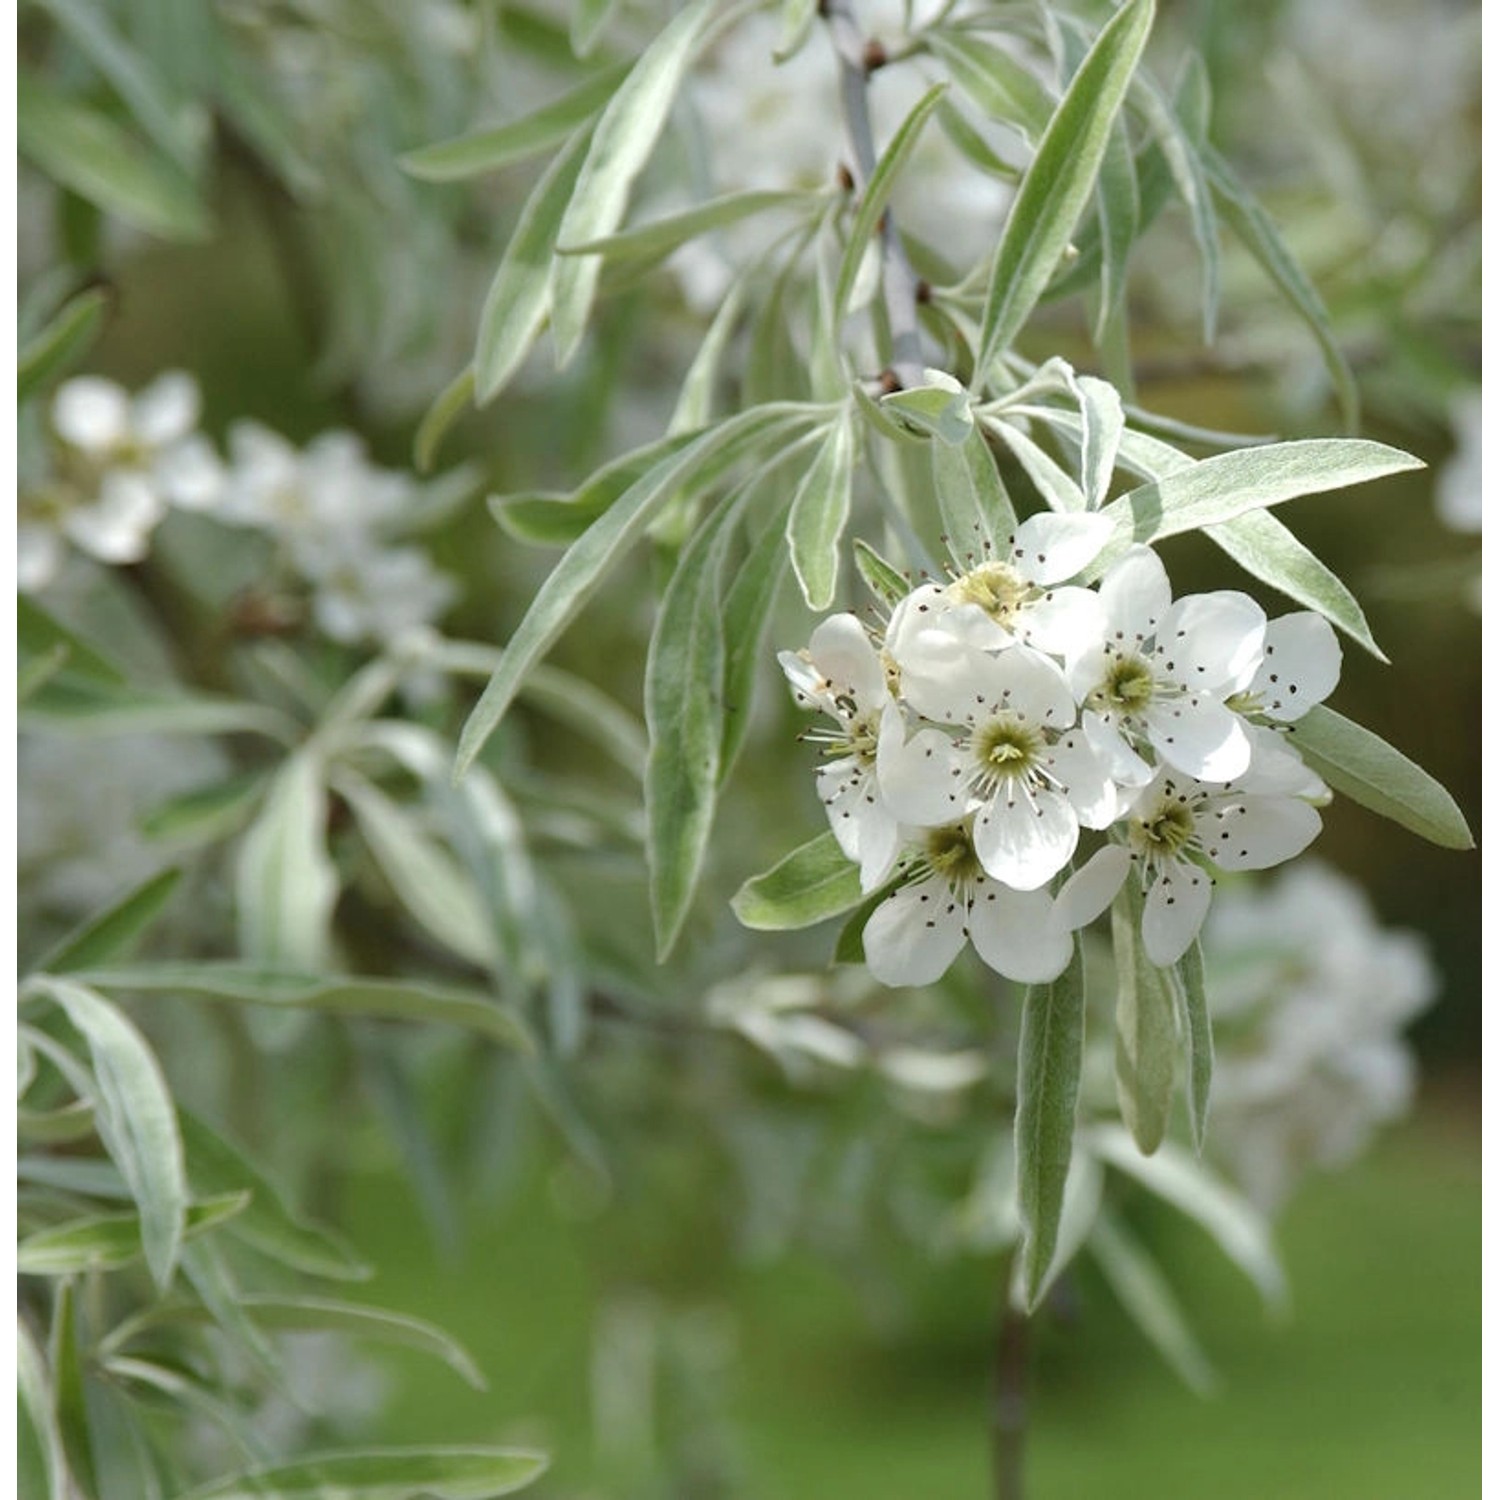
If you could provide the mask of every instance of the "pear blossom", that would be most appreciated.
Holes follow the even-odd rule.
[[[861,867],[861,888],[872,891],[888,876],[901,844],[897,818],[888,806],[875,771],[880,744],[905,739],[901,716],[888,689],[886,668],[857,618],[848,613],[832,616],[816,627],[806,653],[781,652],[778,658],[800,705],[822,709],[835,726],[806,736],[820,744],[826,761],[817,774],[817,790],[841,850]],[[946,748],[947,741],[937,730],[923,730],[913,743],[917,750]]]
[[[1104,618],[1102,637],[1069,660],[1068,678],[1083,707],[1084,732],[1120,781],[1137,785],[1149,778],[1149,766],[1141,753],[1147,749],[1173,769],[1199,781],[1226,782],[1245,773],[1252,755],[1248,727],[1225,701],[1252,687],[1262,667],[1267,625],[1263,609],[1246,595],[1232,590],[1184,597],[1173,602],[1165,570],[1151,548],[1132,547],[1101,581],[1098,595]]]
[[[433,566],[426,554],[415,548],[387,548],[355,535],[340,544],[324,547],[311,554],[308,578],[313,587],[312,611],[320,628],[332,639],[349,644],[368,642],[390,646],[405,641],[411,631],[429,623],[451,605],[458,591],[453,580]]]
[[[1017,891],[988,877],[978,856],[971,824],[956,823],[923,832],[905,855],[906,880],[876,907],[862,933],[866,960],[873,977],[890,986],[928,985],[943,975],[970,940],[986,965],[1008,978],[1027,983],[1048,982],[1063,971],[1072,953],[1072,937],[1045,890]]]
[[[1308,1168],[1342,1166],[1363,1150],[1377,1126],[1403,1114],[1414,1096],[1415,1058],[1400,1032],[1437,996],[1438,976],[1422,940],[1414,933],[1385,929],[1357,884],[1330,868],[1307,859],[1261,889],[1230,889],[1216,905],[1209,924],[1208,987],[1218,1045],[1214,1080],[1215,1150],[1225,1158],[1248,1195],[1266,1212],[1281,1207]]]
[[[987,558],[944,585],[930,584],[919,587],[895,606],[886,634],[885,647],[900,669],[902,696],[920,713],[937,719],[955,694],[963,694],[981,656],[1002,651],[1019,642],[1056,654],[1082,653],[1103,633],[1099,597],[1093,591],[1065,583],[1089,564],[1111,537],[1111,523],[1095,513],[1042,514],[1021,523],[1005,544],[1002,554]]]
[[[1319,814],[1305,797],[1285,790],[1287,768],[1293,756],[1262,773],[1258,766],[1237,783],[1208,785],[1161,770],[1131,809],[1125,836],[1146,886],[1141,933],[1148,958],[1159,967],[1168,967],[1181,958],[1198,935],[1210,906],[1213,868],[1225,871],[1266,869],[1296,856],[1308,846],[1322,828]]]
[[[104,563],[136,563],[148,554],[151,534],[173,505],[190,510],[212,509],[222,495],[223,467],[209,442],[196,431],[201,404],[195,381],[182,371],[162,375],[133,397],[114,381],[86,375],[65,382],[54,396],[50,417],[56,443],[52,475],[21,494],[18,530],[18,584],[27,592],[45,587],[57,573],[69,542]]]
[[[976,655],[968,683],[950,696],[933,693],[928,702],[942,721],[964,724],[962,737],[933,745],[920,735],[908,744],[888,740],[880,746],[879,767],[883,796],[903,821],[920,826],[938,824],[972,811],[974,846],[987,875],[1017,890],[1040,888],[1068,863],[1076,847],[1081,826],[1107,828],[1119,813],[1120,799],[1101,762],[1075,728],[1077,709],[1061,669],[1043,654],[1019,644],[995,657]]]

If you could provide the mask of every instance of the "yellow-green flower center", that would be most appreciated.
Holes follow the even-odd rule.
[[[1180,853],[1194,838],[1195,824],[1191,809],[1181,801],[1172,800],[1159,805],[1147,814],[1132,819],[1130,829],[1132,843],[1138,851],[1152,861],[1171,859]]]
[[[960,825],[950,825],[929,831],[925,836],[924,851],[927,865],[951,885],[960,885],[975,879],[982,873],[982,867],[975,851],[968,831]]]
[[[1101,708],[1127,714],[1137,712],[1151,702],[1155,689],[1155,681],[1150,668],[1141,658],[1133,656],[1111,658],[1105,678],[1093,695]]]
[[[949,587],[949,595],[955,602],[975,604],[1000,625],[1009,625],[1025,603],[1032,597],[1034,586],[1006,563],[987,562],[957,578]]]
[[[1046,744],[1039,728],[1029,726],[1012,717],[1007,716],[990,720],[976,731],[974,741],[974,754],[979,765],[988,776],[1000,779],[1023,777],[1034,768]]]

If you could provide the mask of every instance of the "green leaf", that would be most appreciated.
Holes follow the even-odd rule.
[[[818,0],[781,0],[779,38],[772,57],[777,64],[784,63],[800,51],[811,34],[818,12]]]
[[[607,260],[665,256],[702,234],[731,225],[770,209],[797,205],[812,206],[824,202],[827,194],[800,190],[752,189],[724,195],[676,214],[670,215],[581,244],[559,243],[555,252],[561,256],[596,254]]]
[[[332,914],[339,893],[339,878],[325,844],[328,807],[324,763],[310,748],[289,755],[273,781],[262,810],[240,845],[235,876],[241,952],[254,962],[273,967],[318,970],[328,962]]]
[[[173,841],[178,843],[213,842],[238,832],[248,821],[265,791],[267,778],[263,772],[244,774],[170,798],[144,815],[137,826],[147,838]]]
[[[846,414],[830,428],[827,436],[795,492],[787,520],[786,537],[794,572],[808,608],[818,611],[829,608],[837,589],[840,544],[850,511],[855,450],[852,427]]]
[[[1254,1284],[1269,1307],[1280,1307],[1286,1300],[1286,1281],[1266,1223],[1256,1211],[1181,1147],[1167,1141],[1152,1156],[1141,1155],[1127,1133],[1116,1125],[1100,1125],[1089,1130],[1089,1146],[1102,1160],[1136,1179],[1148,1190],[1200,1224],[1214,1238],[1223,1252]]]
[[[1362,608],[1345,584],[1275,516],[1264,510],[1248,512],[1226,523],[1205,527],[1205,534],[1247,572],[1301,604],[1317,611],[1384,663],[1389,660],[1375,642]]]
[[[493,280],[482,311],[474,361],[476,400],[483,406],[503,390],[529,353],[548,315],[554,284],[559,275],[553,249],[589,143],[588,130],[580,130],[556,157],[528,197]]]
[[[962,447],[975,427],[968,392],[954,385],[931,384],[898,391],[883,397],[880,403],[883,409],[896,412],[904,423],[950,447]]]
[[[66,1283],[58,1287],[54,1303],[49,1352],[53,1376],[53,1415],[67,1470],[85,1496],[98,1495],[99,1491],[85,1390],[85,1384],[76,1309],[76,1293],[73,1284]]]
[[[1105,1211],[1096,1220],[1088,1245],[1108,1284],[1131,1319],[1184,1383],[1202,1397],[1213,1393],[1218,1385],[1217,1377],[1190,1328],[1167,1279],[1145,1249],[1114,1215]]]
[[[744,560],[725,597],[723,619],[725,658],[723,677],[723,738],[719,762],[719,779],[721,787],[735,763],[749,725],[756,677],[768,624],[791,562],[784,541],[786,502],[766,524]]]
[[[1031,71],[1000,47],[971,32],[933,28],[922,32],[922,39],[935,56],[945,63],[955,82],[992,120],[1018,128],[1030,141],[1042,137],[1053,112],[1053,98]]]
[[[805,928],[855,908],[863,901],[858,867],[842,852],[832,832],[822,833],[786,856],[771,869],[746,881],[730,902],[741,924],[753,929],[773,931]]]
[[[1150,963],[1141,938],[1142,896],[1133,875],[1115,899],[1112,916],[1117,988],[1115,1022],[1115,1074],[1121,1114],[1141,1152],[1149,1154],[1157,1150],[1165,1137],[1171,1110],[1177,1041],[1171,973]]]
[[[644,532],[654,514],[688,483],[712,465],[722,470],[758,446],[822,415],[822,409],[788,402],[749,409],[689,441],[680,452],[659,461],[619,497],[571,547],[539,589],[461,734],[454,774],[460,777],[497,727],[529,669],[549,649],[601,582],[610,564]]]
[[[1289,727],[1292,743],[1306,761],[1333,789],[1441,847],[1463,850],[1473,848],[1473,838],[1463,815],[1451,795],[1425,771],[1377,735],[1320,704]]]
[[[69,1486],[61,1434],[54,1414],[53,1401],[46,1362],[24,1318],[17,1318],[16,1384],[20,1408],[30,1422],[38,1444],[46,1486],[47,1500],[69,1500]],[[25,1493],[24,1481],[19,1488]]]
[[[71,668],[43,685],[22,708],[21,719],[27,727],[83,737],[122,734],[201,734],[251,732],[285,740],[295,728],[285,716],[265,705],[208,695],[160,692],[114,684],[89,676],[77,675]]]
[[[708,425],[712,417],[715,391],[724,354],[738,324],[750,279],[742,277],[735,281],[716,312],[682,385],[667,430],[668,437],[691,432]]]
[[[916,145],[923,127],[943,96],[946,84],[939,84],[929,89],[908,114],[883,152],[861,194],[858,208],[845,245],[836,283],[830,322],[835,333],[843,323],[866,250],[884,214],[899,176]]]
[[[1012,206],[993,263],[975,366],[975,384],[984,382],[997,356],[1015,340],[1061,259],[1094,186],[1114,122],[1143,48],[1154,17],[1154,0],[1127,0],[1101,31],[1048,125]]]
[[[338,776],[337,789],[352,810],[364,840],[397,898],[415,920],[439,943],[474,965],[488,969],[498,960],[495,932],[485,904],[471,879],[450,853],[426,833],[415,818],[366,779],[345,771]]]
[[[513,1011],[480,993],[423,982],[287,972],[233,963],[162,963],[91,971],[79,976],[99,989],[132,993],[164,993],[211,1001],[260,1004],[280,1008],[458,1026],[476,1032],[501,1045],[529,1052],[534,1048],[526,1027]]]
[[[618,8],[619,0],[581,0],[573,7],[569,28],[569,38],[575,57],[584,58],[590,54]]]
[[[180,882],[182,871],[170,868],[148,879],[101,912],[88,919],[66,937],[34,966],[39,971],[57,974],[90,967],[106,962],[126,952],[138,937],[149,928]]]
[[[1360,407],[1358,387],[1321,296],[1283,240],[1273,220],[1247,190],[1230,167],[1218,154],[1210,149],[1203,152],[1203,163],[1228,227],[1254,257],[1274,285],[1306,323],[1322,353],[1338,399],[1346,432],[1358,431]]]
[[[1085,509],[1085,496],[1079,484],[1043,449],[1016,425],[1003,419],[985,418],[985,426],[1008,446],[1050,509],[1061,512],[1076,512]]]
[[[1232,520],[1251,511],[1309,494],[1339,489],[1423,466],[1420,460],[1382,444],[1358,439],[1314,439],[1264,445],[1211,456],[1180,472],[1139,487],[1113,501],[1100,512],[1114,524],[1115,535],[1084,575],[1087,580],[1102,576],[1132,542],[1146,542]]]
[[[413,1349],[441,1360],[478,1391],[488,1388],[481,1372],[462,1345],[442,1329],[424,1320],[359,1303],[317,1297],[246,1294],[239,1298],[241,1309],[261,1328],[286,1332],[329,1331]],[[197,1303],[169,1303],[148,1309],[113,1331],[104,1346],[110,1352],[126,1347],[139,1333],[166,1325],[207,1322],[208,1311]]]
[[[542,494],[491,497],[491,513],[502,528],[516,539],[536,544],[566,546],[575,541],[656,465],[684,449],[701,432],[674,432],[634,450],[606,464],[571,494],[546,495]]]
[[[17,639],[23,653],[41,654],[61,645],[67,648],[67,668],[70,675],[90,678],[103,683],[122,685],[126,679],[124,671],[96,647],[51,615],[26,594],[17,596]]]
[[[1122,120],[1117,119],[1108,139],[1100,165],[1097,188],[1097,216],[1100,253],[1098,308],[1092,333],[1096,346],[1104,342],[1113,318],[1123,326],[1129,258],[1140,229],[1141,203],[1134,156]]]
[[[256,1469],[210,1482],[183,1495],[180,1500],[290,1500],[324,1500],[332,1492],[347,1500],[485,1500],[524,1488],[546,1470],[548,1460],[543,1454],[517,1449],[455,1447],[424,1449],[375,1449],[329,1454]]]
[[[48,386],[76,363],[94,343],[112,299],[107,287],[91,287],[70,298],[42,330],[19,351],[17,373],[17,402],[24,402]]]
[[[1080,375],[1074,380],[1079,399],[1082,424],[1080,471],[1085,508],[1095,510],[1103,506],[1108,494],[1124,429],[1124,413],[1118,392],[1109,382],[1087,375]]]
[[[912,590],[912,581],[900,572],[863,540],[856,538],[853,544],[856,567],[869,590],[885,605],[894,606]],[[936,468],[937,454],[948,450],[934,447],[934,467]]]
[[[650,642],[645,671],[645,714],[650,744],[646,772],[647,856],[658,962],[668,955],[684,922],[705,856],[715,807],[723,732],[722,687],[725,642],[719,600],[719,581],[738,507],[725,504],[699,528],[681,555],[662,602]]]
[[[946,445],[933,444],[931,452],[934,485],[940,513],[947,533],[947,543],[956,560],[976,559],[1006,540],[1016,529],[1016,516],[982,431],[976,426],[958,452]],[[899,597],[910,591],[911,584],[906,582]]]
[[[67,666],[69,651],[66,644],[59,642],[42,654],[25,654],[19,662],[16,683],[16,697],[18,707],[26,704],[44,684],[58,675]]]
[[[172,1276],[184,1231],[189,1195],[173,1099],[153,1053],[139,1032],[116,1006],[83,984],[55,976],[41,976],[32,983],[58,1005],[88,1044],[94,1082],[95,1126],[107,1152],[129,1188],[139,1211],[139,1231],[148,1265],[158,1286],[164,1288]]]
[[[32,71],[23,70],[18,79],[16,124],[19,150],[44,172],[92,204],[150,234],[176,240],[197,241],[207,238],[211,224],[193,182],[174,164],[150,152],[106,116],[78,104],[40,83]]]
[[[1084,1043],[1084,965],[1081,947],[1076,945],[1067,969],[1051,984],[1029,986],[1022,1006],[1015,1124],[1017,1196],[1022,1232],[1021,1283],[1028,1311],[1034,1312],[1056,1249],[1064,1195],[1071,1158]]]
[[[398,162],[408,173],[428,181],[454,181],[494,171],[510,163],[543,153],[572,134],[576,128],[593,119],[613,95],[628,72],[628,65],[622,64],[601,71],[534,112],[503,125],[467,133],[461,137],[419,148],[400,157]]]
[[[91,1271],[120,1269],[144,1255],[141,1220],[135,1213],[82,1217],[34,1233],[18,1242],[16,1268],[20,1274],[68,1277]],[[249,1200],[249,1194],[234,1194],[189,1205],[182,1236],[187,1240],[217,1227],[242,1210]]]
[[[68,33],[72,41],[108,82],[144,133],[185,171],[192,173],[207,140],[207,120],[200,104],[174,98],[168,82],[114,30],[103,7],[76,0],[41,0],[42,5]]]
[[[1182,1023],[1187,1046],[1187,1097],[1190,1125],[1195,1148],[1201,1155],[1206,1139],[1214,1058],[1210,1006],[1207,997],[1203,955],[1200,943],[1196,938],[1173,970],[1182,1000]]]
[[[473,365],[464,368],[438,395],[422,418],[413,441],[414,462],[418,472],[425,474],[431,471],[441,445],[449,430],[475,398],[476,379]]]
[[[330,1279],[363,1280],[372,1272],[336,1234],[293,1213],[281,1193],[259,1169],[223,1136],[188,1111],[179,1109],[178,1120],[189,1180],[198,1195],[206,1197],[250,1191],[247,1209],[235,1219],[231,1232],[267,1256],[306,1274]]]
[[[646,163],[664,127],[682,81],[717,10],[717,0],[694,0],[660,31],[614,93],[596,126],[557,236],[560,244],[578,245],[613,234],[622,219],[634,181]],[[559,367],[569,364],[586,329],[602,263],[596,255],[562,259],[556,269],[552,298],[552,329]]]
[[[1177,192],[1188,209],[1200,260],[1203,289],[1203,339],[1206,344],[1214,341],[1220,288],[1218,226],[1200,152],[1178,118],[1177,111],[1143,75],[1137,79],[1133,97],[1157,142]]]

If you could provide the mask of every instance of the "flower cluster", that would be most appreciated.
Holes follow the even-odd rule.
[[[1397,1118],[1409,1108],[1415,1091],[1417,1059],[1401,1033],[1437,996],[1438,976],[1424,942],[1417,933],[1383,928],[1367,897],[1353,881],[1316,861],[1303,861],[1259,891],[1232,889],[1216,907],[1209,925],[1208,963],[1217,1048],[1214,1088],[1215,1144],[1252,1200],[1266,1212],[1279,1209],[1309,1169],[1342,1167],[1363,1152],[1376,1128]]]
[[[1100,555],[1111,529],[1096,513],[1034,515],[980,562],[943,583],[923,583],[899,601],[878,636],[850,614],[834,615],[816,628],[807,651],[780,657],[799,703],[820,709],[833,722],[810,736],[823,746],[816,783],[834,834],[870,893],[892,886],[863,929],[870,972],[887,985],[919,985],[940,978],[969,941],[989,967],[1020,982],[1046,982],[1067,966],[1075,931],[1105,911],[1129,877],[1142,893],[1142,940],[1151,962],[1170,967],[1191,947],[1207,914],[1215,872],[1268,868],[1301,853],[1321,829],[1317,807],[1329,794],[1280,731],[1333,690],[1342,658],[1334,633],[1321,616],[1301,611],[1270,620],[1248,595],[1226,590],[1173,600],[1165,569],[1148,546],[1130,546],[1092,587],[1073,581]],[[1085,833],[1103,835],[1088,858],[1079,854]]]
[[[210,516],[221,523],[258,530],[273,539],[281,567],[310,588],[312,615],[322,633],[339,642],[390,645],[435,620],[453,601],[457,588],[419,548],[392,544],[422,496],[409,476],[371,464],[360,437],[348,432],[328,432],[301,449],[255,421],[238,422],[230,429],[227,463],[198,429],[201,398],[192,376],[175,371],[163,375],[135,396],[100,376],[78,377],[60,386],[51,406],[52,457],[48,477],[23,491],[18,536],[18,584],[29,593],[45,587],[56,577],[69,541],[102,563],[139,563],[149,552],[153,532],[174,507]]]

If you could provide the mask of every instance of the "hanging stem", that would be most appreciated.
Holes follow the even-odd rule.
[[[1022,1500],[1025,1438],[1028,1415],[1028,1385],[1031,1320],[1013,1306],[1010,1293],[1013,1258],[1005,1258],[1000,1285],[1000,1308],[993,1354],[993,1386],[991,1416],[992,1459],[995,1500]]]
[[[828,25],[838,59],[841,102],[845,131],[854,160],[854,173],[860,190],[867,186],[878,163],[869,109],[868,82],[871,72],[888,60],[882,50],[861,33],[848,0],[822,0],[822,13]],[[918,319],[919,281],[909,259],[891,210],[887,208],[880,222],[883,261],[881,281],[884,305],[891,335],[891,372],[903,388],[920,383],[923,363]]]

